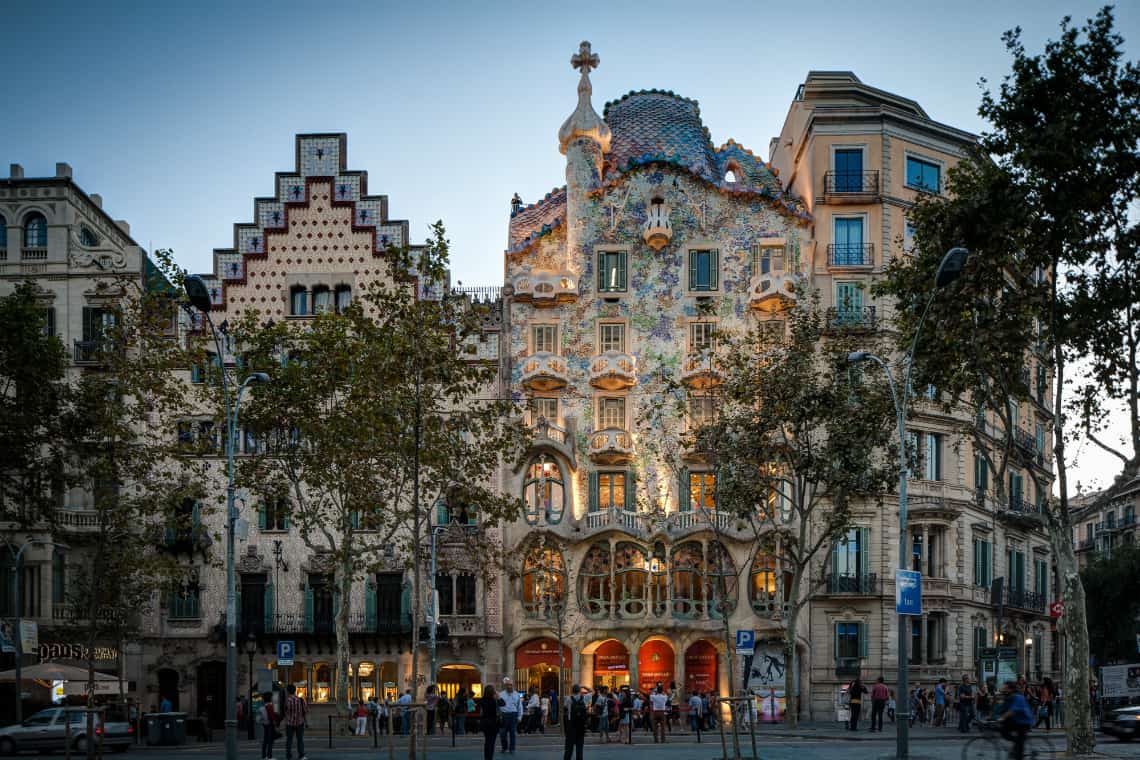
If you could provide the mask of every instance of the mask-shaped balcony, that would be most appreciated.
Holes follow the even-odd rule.
[[[711,387],[722,382],[722,376],[718,367],[715,357],[706,351],[691,351],[685,355],[681,367],[681,380],[690,388],[702,389]]]
[[[590,366],[590,383],[595,387],[607,390],[620,390],[632,387],[636,382],[636,361],[634,357],[623,352],[613,351],[606,351],[593,359]]]
[[[523,360],[520,381],[523,387],[535,391],[548,391],[564,388],[568,382],[568,370],[566,361],[563,357],[547,352],[540,352],[532,355]]]
[[[749,301],[752,308],[766,312],[779,312],[791,308],[797,300],[796,288],[798,275],[794,272],[782,271],[773,271],[756,275],[750,279]]]
[[[575,301],[578,296],[578,279],[576,275],[566,270],[557,272],[540,270],[516,275],[512,281],[515,302],[530,303],[536,307],[542,308]]]
[[[633,444],[631,435],[625,430],[618,428],[605,428],[591,434],[589,440],[589,457],[596,463],[609,465],[627,463],[633,459]]]

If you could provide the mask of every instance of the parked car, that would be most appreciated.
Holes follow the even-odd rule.
[[[63,750],[69,740],[74,751],[85,753],[88,739],[86,709],[57,707],[42,710],[25,719],[22,723],[0,728],[0,755],[10,755],[26,750],[42,752]],[[127,721],[113,720],[103,720],[97,713],[94,717],[94,728],[96,739],[101,736],[103,747],[118,752],[125,752],[133,741],[133,728]]]
[[[1101,722],[1101,731],[1117,737],[1121,742],[1127,742],[1132,740],[1140,729],[1140,705],[1121,708],[1113,711],[1107,719]]]

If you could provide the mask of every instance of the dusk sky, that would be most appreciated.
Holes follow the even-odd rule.
[[[1083,22],[1102,3],[992,0],[781,3],[651,2],[500,3],[376,2],[66,2],[6,0],[0,58],[7,104],[0,122],[0,162],[23,164],[27,176],[52,175],[56,161],[68,161],[81,188],[101,194],[110,215],[130,221],[133,235],[145,248],[174,248],[179,263],[193,271],[209,271],[211,249],[232,245],[232,223],[251,221],[254,197],[272,194],[274,172],[293,170],[296,132],[348,132],[348,168],[369,172],[369,192],[389,195],[391,216],[409,220],[413,242],[425,239],[429,222],[444,219],[451,240],[453,279],[469,285],[501,284],[510,199],[517,191],[528,204],[564,182],[564,159],[558,152],[556,130],[574,108],[577,76],[568,63],[580,40],[589,39],[602,62],[593,79],[595,109],[633,89],[662,88],[696,99],[717,146],[731,137],[765,158],[798,86],[810,69],[851,69],[866,83],[917,100],[934,119],[975,132],[985,129],[976,113],[981,76],[996,84],[1009,67],[1001,32],[1020,24],[1029,50],[1038,51],[1066,13]],[[1140,1],[1118,3],[1117,22],[1131,59],[1140,58]],[[1085,449],[1076,479],[1105,485],[1117,463]]]

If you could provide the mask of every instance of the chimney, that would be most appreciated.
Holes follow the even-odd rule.
[[[89,197],[92,203],[98,208],[102,209],[103,205],[103,200],[101,195],[96,193],[90,193]]]
[[[11,163],[10,166],[10,179],[20,179],[24,178],[24,170],[21,164],[15,163]]]
[[[72,178],[72,168],[67,162],[56,162],[56,172],[55,176],[58,178]]]
[[[115,223],[126,235],[130,236],[130,226],[128,222],[124,220],[116,220]]]

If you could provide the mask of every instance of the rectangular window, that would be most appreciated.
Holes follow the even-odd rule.
[[[264,497],[259,515],[259,528],[264,531],[284,531],[288,529],[288,498],[279,496]]]
[[[975,626],[973,630],[973,656],[975,660],[980,660],[982,655],[982,650],[988,648],[989,643],[987,630],[983,627]]]
[[[836,149],[834,155],[835,166],[834,177],[834,192],[862,192],[863,152],[861,148],[846,148],[844,149]]]
[[[903,252],[909,255],[913,255],[916,249],[916,244],[917,228],[908,221],[904,227]]]
[[[689,502],[692,508],[716,509],[716,477],[714,473],[708,472],[690,472],[689,477]]]
[[[922,463],[925,480],[934,481],[941,481],[941,449],[942,435],[935,433],[925,433],[922,438],[924,443],[922,455],[923,459]]]
[[[332,294],[327,287],[320,287],[314,289],[312,293],[313,305],[313,314],[323,314],[332,312],[333,308]]]
[[[940,182],[941,166],[935,163],[911,156],[907,156],[906,186],[927,192],[936,193],[940,192]]]
[[[171,592],[169,608],[169,619],[200,619],[200,590],[197,583],[190,583],[176,588]]]
[[[1023,552],[1012,550],[1007,551],[1007,585],[1012,590],[1024,592],[1026,587],[1025,556]]]
[[[715,349],[715,333],[716,323],[707,321],[689,323],[689,348],[690,352],[697,352]]]
[[[627,267],[628,255],[626,251],[603,251],[598,253],[598,291],[602,293],[618,293],[627,291]]]
[[[857,266],[866,265],[870,263],[865,257],[864,236],[864,221],[862,217],[834,219],[834,238],[832,264],[836,266]]]
[[[613,508],[625,509],[626,479],[626,472],[598,472],[598,507],[602,510]]]
[[[54,307],[46,307],[43,311],[44,323],[43,334],[49,337],[54,337],[56,334],[56,312]]]
[[[835,627],[835,635],[836,645],[835,652],[837,661],[853,661],[865,656],[866,642],[862,623],[856,622],[836,622]]]
[[[335,304],[337,313],[343,313],[351,305],[351,288],[348,286],[338,286],[335,292]]]
[[[690,395],[689,404],[689,424],[691,429],[696,429],[713,422],[716,417],[715,397],[708,395]]]
[[[455,579],[456,615],[476,615],[476,576],[461,572]]]
[[[1010,504],[1015,508],[1019,507],[1024,499],[1024,481],[1023,476],[1019,473],[1011,471],[1009,478],[1009,490]]]
[[[764,275],[775,273],[782,273],[785,269],[785,245],[767,245],[759,243],[753,245],[751,252],[751,276]]]
[[[1048,562],[1045,560],[1038,559],[1034,561],[1034,589],[1037,594],[1041,595],[1043,599],[1046,599],[1048,594]]]
[[[989,466],[987,461],[980,453],[975,451],[974,456],[974,476],[975,490],[979,493],[985,493],[988,489]]]
[[[857,322],[862,318],[863,296],[863,290],[859,283],[853,282],[836,282],[835,287],[835,305],[839,321]]]
[[[622,353],[626,352],[625,329],[625,323],[601,323],[599,326],[599,344],[600,352],[603,353],[610,351]]]
[[[1019,403],[1014,399],[1010,399],[1008,402],[1008,410],[1011,428],[1016,429],[1019,425],[1020,416],[1019,413]]]
[[[599,418],[602,429],[609,428],[626,429],[626,402],[625,398],[619,397],[605,397],[600,400],[599,411]]]
[[[715,250],[690,250],[689,255],[689,291],[714,291],[718,289],[719,252]]]
[[[438,611],[441,616],[454,614],[454,591],[451,575],[444,573],[437,573],[435,583],[438,596]]]
[[[531,326],[532,342],[532,352],[536,354],[544,352],[546,353],[557,354],[557,325],[549,324],[537,324]]]
[[[107,332],[116,325],[116,316],[114,312],[108,309],[93,307],[83,307],[82,341],[98,341],[103,339]]]
[[[539,397],[535,397],[531,399],[531,413],[532,417],[531,424],[536,423],[538,419],[542,418],[553,424],[557,424],[558,420],[559,401],[557,398]]]
[[[290,314],[296,316],[305,316],[309,314],[308,305],[308,292],[302,287],[293,287],[290,296]]]
[[[974,538],[973,543],[974,575],[974,585],[983,588],[989,588],[992,582],[992,542],[982,539]]]
[[[836,544],[833,550],[832,561],[832,573],[837,578],[858,578],[867,572],[868,537],[869,531],[865,528],[849,528]]]

